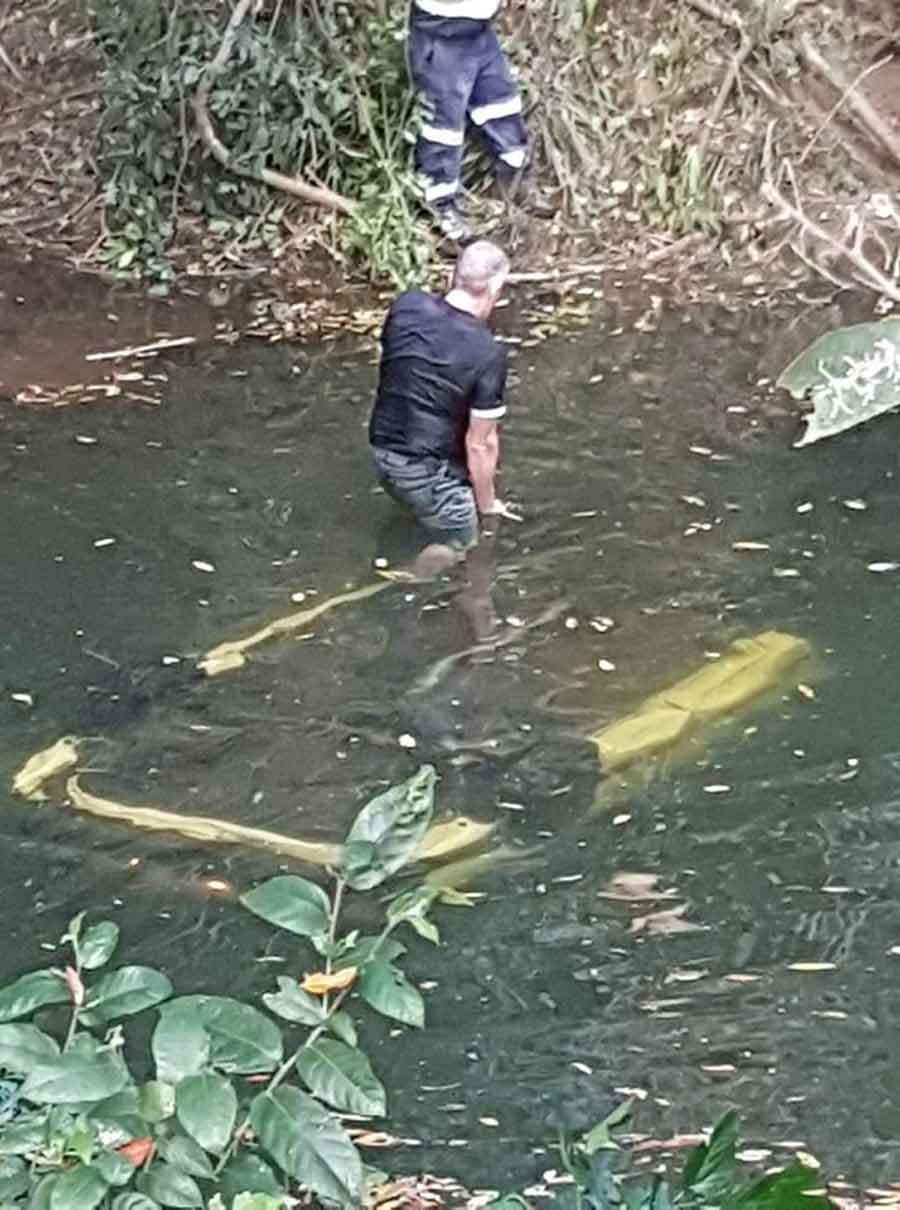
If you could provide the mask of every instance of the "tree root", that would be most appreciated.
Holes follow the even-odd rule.
[[[289,176],[264,167],[256,171],[235,165],[233,154],[218,137],[209,114],[208,106],[209,94],[213,81],[226,65],[232,50],[236,33],[251,5],[252,0],[238,0],[230,18],[217,53],[207,66],[198,84],[193,100],[194,114],[203,143],[216,160],[226,168],[240,175],[251,177],[309,203],[332,209],[347,215],[355,213],[355,203],[326,187],[315,186],[300,178]]]

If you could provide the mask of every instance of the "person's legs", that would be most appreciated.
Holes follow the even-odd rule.
[[[467,238],[470,234],[459,211],[460,195],[460,176],[469,96],[478,70],[478,59],[471,53],[472,38],[443,38],[424,32],[412,22],[409,34],[409,72],[421,98],[423,109],[423,121],[417,138],[415,154],[416,171],[424,178],[424,197],[426,204],[435,214],[444,233],[455,240]]]
[[[539,216],[550,217],[555,209],[539,192],[529,172],[529,141],[522,113],[522,100],[507,59],[492,28],[482,35],[479,57],[479,70],[472,89],[469,104],[469,117],[481,134],[495,159],[497,179],[503,192],[513,201]]]
[[[411,573],[414,578],[429,578],[440,573],[459,561],[478,538],[478,518],[472,487],[444,461],[414,459],[388,451],[374,449],[373,455],[381,484],[392,498],[409,509],[419,523],[434,539],[413,561]]]

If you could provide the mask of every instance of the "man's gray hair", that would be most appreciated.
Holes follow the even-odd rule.
[[[510,267],[509,259],[500,247],[488,240],[479,240],[466,246],[460,254],[456,264],[453,286],[475,296],[498,292],[509,273]]]

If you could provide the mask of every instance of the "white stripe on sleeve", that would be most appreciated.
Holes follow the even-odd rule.
[[[483,420],[498,420],[506,414],[507,409],[505,404],[501,403],[492,408],[470,408],[470,417]]]

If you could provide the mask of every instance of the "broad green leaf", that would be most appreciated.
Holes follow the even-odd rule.
[[[517,1194],[508,1194],[495,1198],[486,1205],[485,1210],[529,1210],[530,1204],[521,1196]]]
[[[423,938],[436,945],[440,944],[440,936],[436,925],[426,915],[439,894],[439,888],[427,886],[421,886],[398,896],[388,904],[387,921],[394,926],[406,922]]]
[[[138,1101],[141,1115],[148,1123],[157,1124],[173,1116],[175,1109],[175,1087],[170,1083],[158,1080],[145,1082],[138,1090]]]
[[[796,445],[803,446],[846,430],[900,405],[900,317],[849,326],[827,333],[815,341],[780,374],[776,385],[787,390],[797,399],[811,393],[815,409],[807,418],[807,429]]]
[[[346,1205],[358,1204],[362,1196],[363,1177],[360,1157],[348,1135],[334,1116],[306,1094],[291,1087],[282,1086],[274,1092],[266,1092],[253,1099],[250,1112],[251,1121],[261,1145],[284,1171],[322,1198]]]
[[[90,1166],[82,1163],[59,1177],[50,1196],[50,1210],[93,1210],[103,1201],[110,1187],[97,1170]]]
[[[154,1162],[147,1171],[140,1173],[137,1179],[138,1191],[165,1207],[173,1207],[179,1210],[191,1210],[195,1207],[202,1207],[204,1203],[199,1187],[191,1176],[166,1163]]]
[[[160,1157],[174,1166],[199,1179],[211,1179],[213,1175],[213,1165],[201,1146],[191,1138],[183,1135],[161,1139],[158,1149]]]
[[[232,1210],[282,1210],[285,1201],[280,1197],[274,1197],[260,1193],[244,1193],[236,1197],[232,1205]]]
[[[16,1075],[26,1075],[39,1063],[51,1061],[59,1056],[59,1046],[53,1038],[31,1025],[0,1025],[0,1069]]]
[[[811,1195],[810,1191],[821,1186],[821,1176],[813,1170],[800,1164],[794,1164],[782,1171],[766,1175],[738,1194],[729,1204],[729,1210],[798,1210],[833,1210],[833,1204],[828,1197]]]
[[[79,943],[78,952],[82,968],[86,970],[93,970],[101,967],[109,960],[116,948],[119,938],[119,928],[115,923],[108,921],[103,921],[89,928]]]
[[[625,1182],[619,1187],[625,1210],[674,1210],[669,1183],[662,1177],[657,1175],[642,1180]]]
[[[174,1084],[187,1076],[197,1074],[207,1067],[210,1050],[210,1040],[202,1021],[190,1006],[186,1007],[180,999],[166,1004],[160,1011],[160,1016],[151,1040],[151,1047],[156,1065],[156,1072],[159,1079]]]
[[[86,913],[83,910],[70,920],[66,931],[60,939],[60,943],[64,944],[68,943],[74,946],[78,944],[81,934],[81,930]]]
[[[723,1116],[714,1129],[708,1144],[701,1144],[690,1153],[682,1177],[682,1187],[691,1191],[692,1195],[714,1201],[731,1189],[734,1184],[737,1166],[736,1153],[738,1122],[736,1113],[732,1110]]]
[[[70,1002],[70,994],[62,978],[52,971],[36,971],[22,976],[13,983],[0,990],[0,1023],[11,1021],[26,1015],[43,1006]]]
[[[330,903],[324,891],[314,883],[295,875],[274,877],[241,897],[241,903],[255,914],[275,925],[300,936],[309,937],[327,932],[330,918]]]
[[[133,1192],[117,1195],[112,1204],[112,1210],[160,1210],[160,1204],[143,1194]]]
[[[28,1155],[45,1143],[47,1138],[47,1125],[46,1110],[38,1117],[4,1124],[0,1132],[0,1156],[19,1156]]]
[[[434,945],[439,946],[441,941],[440,933],[435,923],[426,917],[422,916],[408,917],[406,922],[412,927],[417,934]]]
[[[612,1132],[618,1127],[622,1125],[630,1118],[632,1110],[631,1102],[624,1102],[612,1111],[607,1117],[584,1136],[583,1145],[586,1152],[590,1155],[599,1150],[609,1149],[618,1151],[618,1146],[612,1137]]]
[[[283,1192],[282,1187],[269,1165],[259,1156],[242,1150],[238,1155],[229,1161],[220,1174],[219,1183],[224,1197],[231,1199],[244,1192],[257,1192],[277,1196]]]
[[[99,1051],[94,1056],[69,1050],[51,1062],[34,1067],[23,1084],[21,1094],[24,1099],[36,1104],[77,1104],[105,1099],[122,1090],[128,1082],[128,1072],[120,1058],[111,1051]]]
[[[160,972],[144,966],[127,966],[118,969],[103,977],[90,991],[86,1007],[91,1015],[103,1022],[109,1022],[125,1016],[129,1016],[167,1000],[172,994],[172,986],[167,977]]]
[[[386,1111],[386,1098],[384,1088],[373,1072],[367,1058],[362,1052],[334,1039],[323,1037],[303,1050],[298,1057],[296,1065],[301,1077],[315,1096],[343,1112],[368,1116],[383,1116]]]
[[[96,1154],[91,1160],[91,1164],[109,1185],[118,1186],[128,1184],[134,1175],[135,1169],[133,1164],[113,1150],[106,1149]]]
[[[358,815],[346,839],[342,863],[342,875],[350,887],[357,890],[369,890],[379,885],[411,860],[431,821],[433,809],[436,774],[433,766],[424,765],[410,778],[373,799]]]
[[[42,1178],[34,1188],[28,1206],[28,1210],[50,1210],[52,1193],[60,1178],[57,1174],[52,1174]]]
[[[230,1082],[220,1075],[211,1072],[185,1078],[176,1088],[176,1115],[182,1127],[204,1150],[220,1154],[229,1143],[237,1114],[237,1097]]]
[[[88,1112],[88,1116],[101,1130],[118,1132],[122,1136],[120,1142],[147,1135],[147,1120],[142,1113],[136,1086],[129,1084],[120,1092],[93,1105]]]
[[[406,1024],[420,1028],[424,1027],[424,1002],[419,992],[407,980],[399,969],[387,962],[374,960],[364,968],[358,984],[359,991],[364,1000],[377,1012]]]
[[[178,998],[169,1007],[193,1013],[202,1024],[210,1039],[209,1064],[230,1073],[251,1074],[273,1070],[282,1061],[283,1045],[280,1031],[272,1021],[257,1010],[230,998],[197,995]]]
[[[349,1046],[353,1047],[357,1046],[357,1031],[352,1017],[343,1009],[331,1015],[328,1020],[328,1027],[333,1034]]]
[[[79,1114],[64,1140],[65,1150],[71,1153],[85,1165],[90,1164],[96,1141],[96,1132],[93,1124]]]
[[[314,997],[303,991],[296,981],[281,975],[277,979],[279,989],[278,993],[265,993],[262,998],[265,1005],[274,1014],[290,1022],[310,1026],[320,1025],[326,1016],[322,999]]]
[[[341,966],[356,966],[361,972],[368,963],[376,959],[386,962],[392,962],[407,953],[407,948],[400,942],[393,937],[383,938],[376,936],[367,936],[361,938],[341,956]]]
[[[0,1158],[0,1200],[11,1201],[18,1197],[28,1189],[30,1184],[29,1169],[24,1160],[16,1156],[12,1156],[5,1158]]]

